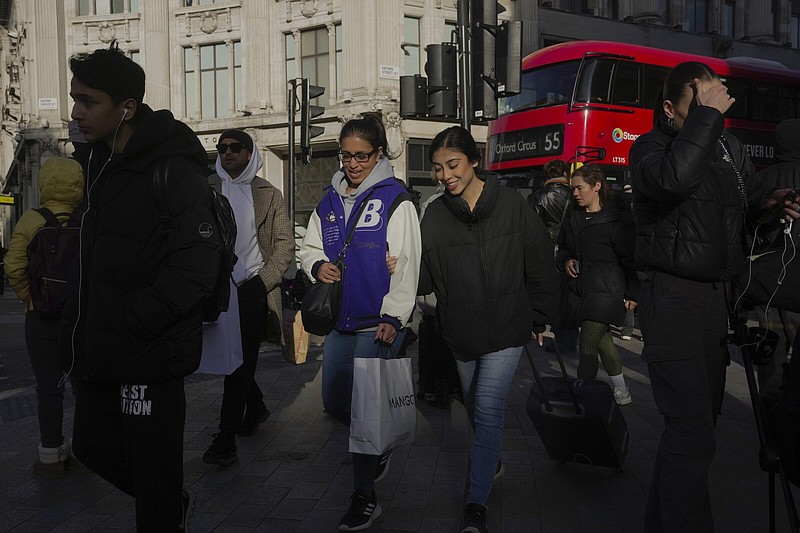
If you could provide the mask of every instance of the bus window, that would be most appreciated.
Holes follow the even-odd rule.
[[[612,89],[612,103],[617,105],[641,107],[640,92],[641,64],[637,64],[629,61],[618,61],[614,75]]]
[[[731,107],[724,115],[728,118],[756,118],[754,117],[748,117],[748,105],[750,89],[750,85],[747,81],[739,79],[727,78],[723,80],[723,84],[728,88],[728,93],[736,100]]]
[[[616,60],[609,58],[587,58],[581,72],[582,76],[578,83],[578,89],[576,95],[576,102],[585,103],[610,103],[610,90],[613,70]]]
[[[569,61],[527,71],[522,74],[521,92],[517,95],[499,99],[499,113],[502,115],[523,110],[567,103],[571,97],[579,61]]]
[[[665,80],[670,68],[646,64],[644,67],[644,76],[643,107],[650,109],[654,108],[656,101],[661,93]]]
[[[798,92],[787,87],[781,87],[773,85],[762,85],[757,83],[754,92],[754,114],[757,118],[768,121],[779,122],[783,120],[797,117],[797,108]]]

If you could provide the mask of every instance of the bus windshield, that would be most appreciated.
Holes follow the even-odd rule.
[[[572,97],[574,82],[580,64],[580,60],[575,60],[546,66],[522,73],[521,86],[521,92],[517,95],[500,99],[498,109],[500,115],[531,109],[567,103]]]

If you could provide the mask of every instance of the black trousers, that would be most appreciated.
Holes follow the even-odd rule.
[[[62,429],[63,413],[64,383],[60,380],[65,379],[63,369],[63,363],[58,350],[57,343],[59,320],[42,320],[35,311],[29,311],[25,317],[25,335],[27,351],[36,380],[37,408],[41,445],[47,448],[55,448],[61,446],[65,441]],[[73,387],[75,383],[71,380]]]
[[[166,532],[177,531],[182,511],[183,469],[183,438],[186,409],[183,377],[162,383],[143,385],[78,381],[74,424],[73,451],[82,462],[101,477],[136,499],[137,532]]]
[[[653,394],[658,408],[664,419],[665,428],[659,443],[645,515],[645,531],[649,533],[684,532],[702,533],[714,531],[708,484],[708,474],[715,451],[715,425],[724,393],[726,367],[729,362],[727,347],[727,313],[724,287],[722,283],[701,283],[658,272],[644,281],[640,290],[639,317],[644,343],[642,355],[648,366]]]
[[[257,275],[238,287],[238,292],[243,358],[243,364],[230,375],[225,377],[219,428],[222,430],[237,431],[241,429],[246,408],[254,411],[263,401],[263,394],[254,379],[262,335],[267,323],[267,296],[266,287]]]

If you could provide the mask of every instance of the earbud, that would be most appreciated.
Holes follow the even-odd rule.
[[[130,112],[130,108],[129,107],[125,107],[123,110],[122,114],[123,118]]]
[[[791,235],[792,228],[793,222],[793,218],[786,223],[786,227],[784,228],[783,233],[787,235]]]

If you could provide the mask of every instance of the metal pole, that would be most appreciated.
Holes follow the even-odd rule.
[[[471,114],[471,80],[470,41],[469,36],[471,31],[469,17],[469,0],[458,0],[457,9],[458,42],[459,64],[460,75],[459,78],[459,90],[461,123],[462,127],[470,132]]]
[[[288,102],[288,145],[289,163],[288,167],[289,179],[287,199],[287,205],[289,218],[294,232],[295,224],[295,193],[296,171],[295,148],[295,111],[297,79],[293,79],[289,81]]]

